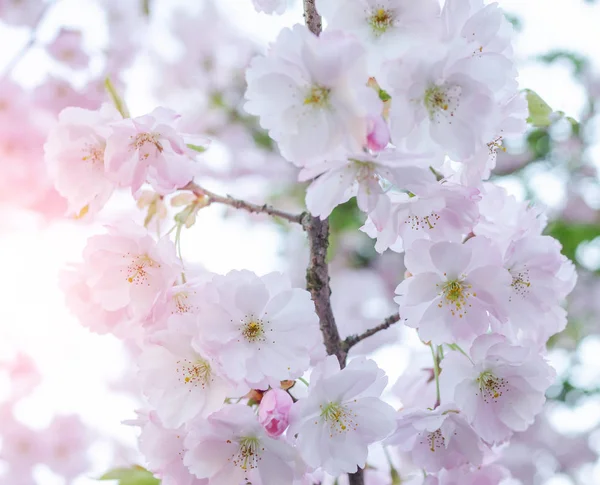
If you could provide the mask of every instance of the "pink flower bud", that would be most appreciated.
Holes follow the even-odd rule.
[[[282,434],[288,426],[289,422],[289,412],[293,402],[291,396],[286,392],[281,389],[270,389],[263,397],[259,406],[259,421],[266,431],[272,437],[276,437]]]
[[[390,132],[387,124],[383,117],[379,116],[370,117],[368,121],[368,132],[366,145],[370,150],[379,152],[387,146],[390,140]]]

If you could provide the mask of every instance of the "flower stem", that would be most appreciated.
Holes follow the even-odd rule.
[[[434,405],[434,409],[440,406],[441,402],[440,390],[439,377],[440,372],[439,363],[439,355],[437,355],[433,345],[430,341],[429,345],[431,350],[433,361],[433,365],[436,388],[436,401]]]

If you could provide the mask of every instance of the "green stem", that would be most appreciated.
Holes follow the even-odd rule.
[[[298,380],[300,381],[308,387],[309,387],[309,382],[304,379],[305,378],[299,377]]]
[[[429,345],[431,350],[433,361],[434,369],[434,373],[436,388],[436,401],[434,405],[434,410],[440,405],[441,401],[440,391],[439,376],[440,372],[439,363],[439,359],[435,352],[434,347],[431,343]]]

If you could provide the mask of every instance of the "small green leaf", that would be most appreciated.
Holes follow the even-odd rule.
[[[125,103],[118,93],[115,87],[108,76],[105,80],[105,87],[114,105],[121,115],[125,118],[129,118],[130,116],[129,112]]]
[[[156,479],[148,470],[138,466],[134,466],[131,468],[118,468],[110,471],[103,475],[99,480],[118,480],[120,485],[160,485],[160,480]]]
[[[548,226],[546,233],[557,239],[562,245],[562,253],[570,259],[576,262],[576,254],[578,246],[582,243],[587,241],[591,241],[600,236],[600,225],[596,224],[578,223],[573,223],[560,220],[556,220]]]
[[[391,96],[385,90],[381,89],[379,89],[379,97],[381,100],[381,101],[385,102],[391,99]]]
[[[204,153],[207,149],[207,148],[202,146],[191,144],[187,144],[187,147],[199,153]]]
[[[536,127],[547,127],[551,125],[553,120],[551,118],[553,111],[551,107],[536,93],[531,90],[527,89],[525,90],[528,103],[529,113],[529,117],[526,121]]]

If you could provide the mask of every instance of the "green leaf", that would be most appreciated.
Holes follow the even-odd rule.
[[[536,129],[530,132],[527,136],[527,143],[530,150],[534,154],[534,159],[538,160],[542,160],[546,158],[549,154],[551,150],[551,139],[547,129]]]
[[[561,220],[557,220],[550,224],[546,232],[557,239],[562,245],[562,251],[564,255],[574,261],[576,260],[576,252],[579,245],[583,242],[592,240],[600,236],[600,225],[596,224],[573,223]]]
[[[160,480],[156,479],[148,470],[138,466],[134,466],[131,468],[118,468],[110,471],[103,475],[99,480],[118,480],[120,485],[160,485]]]
[[[388,92],[382,89],[379,89],[379,97],[381,101],[385,102],[391,99],[391,97]]]
[[[187,144],[187,147],[199,153],[204,153],[207,149],[207,148],[202,146],[191,144]]]
[[[529,89],[525,90],[528,103],[529,113],[529,117],[526,121],[536,127],[547,127],[551,125],[553,120],[551,118],[553,111],[551,107],[536,93]]]
[[[108,76],[105,80],[105,87],[114,105],[121,115],[125,118],[129,118],[130,116],[129,112],[125,103],[118,93],[115,87]]]

